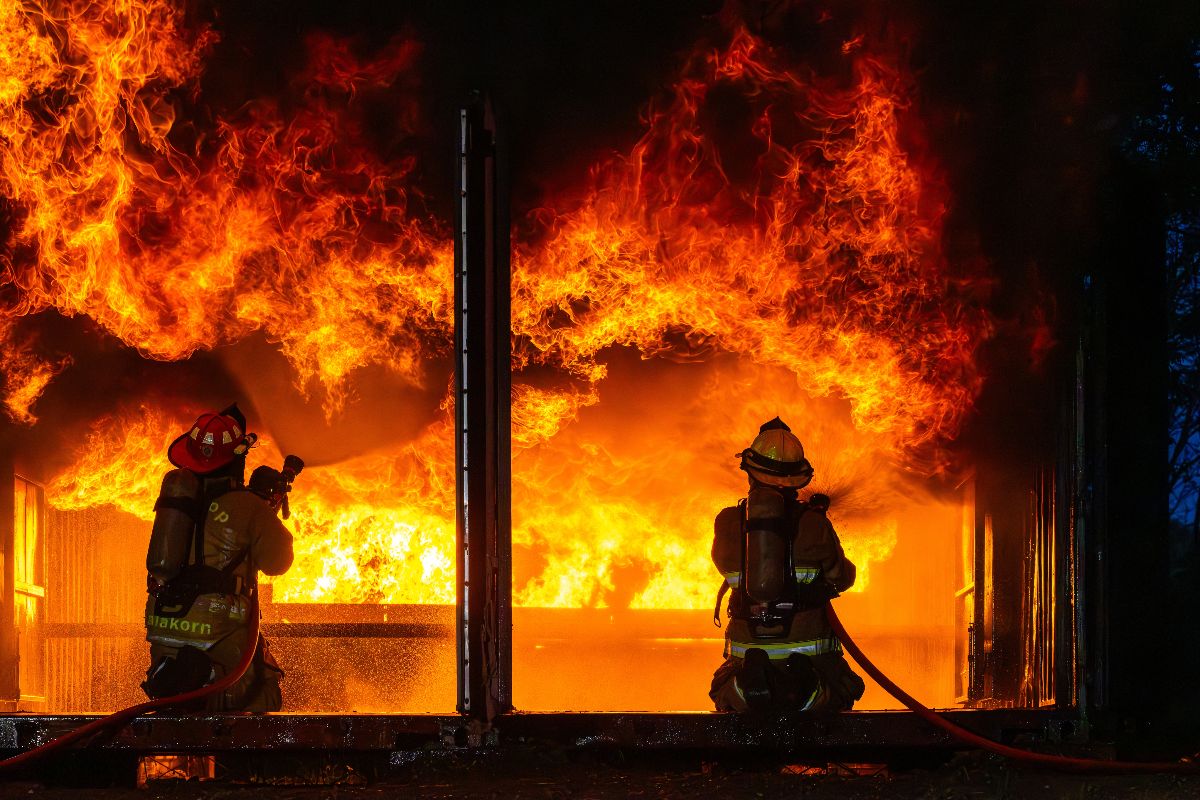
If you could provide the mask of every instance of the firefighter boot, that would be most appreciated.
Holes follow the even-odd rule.
[[[817,696],[820,686],[820,679],[809,657],[803,654],[793,653],[787,660],[777,681],[780,706],[788,710],[807,710]]]
[[[746,651],[739,671],[735,679],[737,688],[751,711],[769,711],[772,707],[771,669],[768,655],[763,649],[751,648]]]
[[[140,685],[149,698],[156,699],[178,695],[198,689],[207,684],[214,676],[211,661],[205,652],[194,647],[184,646],[172,655],[160,658],[147,672],[147,680]]]

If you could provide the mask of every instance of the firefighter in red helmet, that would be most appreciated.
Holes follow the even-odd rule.
[[[274,576],[286,572],[293,560],[292,536],[275,514],[278,501],[272,495],[279,473],[267,466],[256,469],[249,487],[244,485],[245,456],[258,437],[246,431],[246,419],[234,404],[220,413],[206,413],[170,445],[167,457],[176,468],[164,475],[147,556],[148,592],[146,624],[152,659],[143,688],[150,698],[166,697],[202,687],[225,675],[240,661],[247,643],[249,615],[257,612],[254,602],[258,571]],[[281,706],[281,670],[260,635],[250,670],[229,689],[207,699],[206,710],[278,711]]]
[[[711,558],[724,577],[716,614],[726,592],[730,592],[724,662],[713,675],[710,695],[718,711],[833,711],[849,709],[864,691],[864,681],[849,668],[823,610],[827,600],[852,586],[856,567],[846,558],[837,535],[826,516],[830,499],[818,493],[801,502],[797,492],[811,481],[814,470],[805,457],[802,443],[778,417],[762,425],[752,445],[740,454],[741,467],[749,476],[749,493],[738,505],[721,510],[716,519]]]

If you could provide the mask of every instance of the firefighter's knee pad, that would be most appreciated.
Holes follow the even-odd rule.
[[[147,671],[147,679],[141,686],[149,698],[156,699],[174,696],[201,688],[209,682],[213,675],[212,664],[206,652],[191,646],[183,646],[174,657],[163,658]]]

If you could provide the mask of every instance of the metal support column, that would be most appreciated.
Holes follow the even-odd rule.
[[[19,704],[19,661],[17,631],[15,624],[15,560],[14,556],[15,528],[14,485],[15,472],[13,459],[4,431],[0,431],[0,711],[8,712],[15,711]]]
[[[456,363],[457,549],[458,593],[457,598],[458,710],[486,727],[498,715],[511,709],[511,576],[510,483],[510,277],[507,209],[497,178],[496,129],[489,104],[481,94],[474,94],[460,111],[455,276],[456,330]]]

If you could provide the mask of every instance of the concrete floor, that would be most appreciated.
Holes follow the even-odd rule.
[[[864,774],[847,774],[846,768],[830,765],[818,768],[771,758],[723,756],[714,761],[700,755],[538,750],[517,752],[440,755],[393,768],[388,775],[368,784],[354,772],[330,771],[324,777],[333,783],[324,786],[248,785],[227,781],[151,781],[145,788],[77,789],[48,787],[30,782],[0,784],[0,797],[32,797],[59,800],[343,800],[392,797],[447,798],[652,798],[685,798],[689,800],[790,797],[823,798],[900,798],[950,800],[958,798],[1071,798],[1075,800],[1134,797],[1149,800],[1170,800],[1200,797],[1200,775],[1095,776],[1064,774],[1023,768],[982,753],[960,753],[941,765],[899,770],[876,765],[856,765],[849,768]]]

